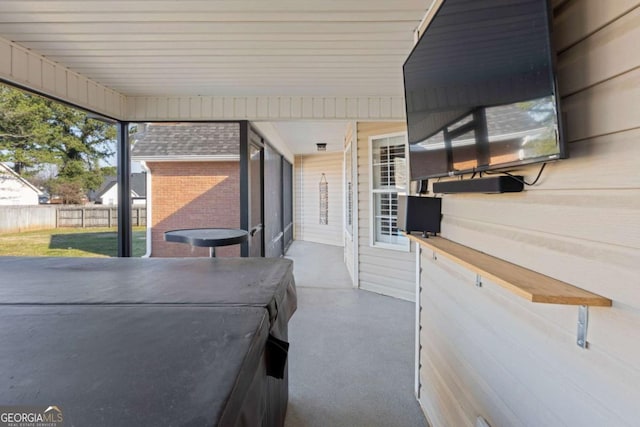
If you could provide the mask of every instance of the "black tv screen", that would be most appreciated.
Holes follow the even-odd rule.
[[[554,70],[554,54],[551,44],[550,11],[547,0],[444,0],[403,66],[411,176],[412,180],[463,174],[563,158],[567,155],[560,124],[558,98]]]

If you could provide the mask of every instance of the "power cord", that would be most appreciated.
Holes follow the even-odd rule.
[[[488,175],[502,174],[511,177],[511,178],[528,186],[532,186],[536,184],[539,180],[541,176],[543,171],[545,168],[547,163],[543,163],[534,181],[530,183],[524,180],[517,177],[509,172],[491,172],[485,171],[484,173]]]

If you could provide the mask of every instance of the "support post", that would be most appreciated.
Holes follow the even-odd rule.
[[[240,166],[240,228],[246,230],[251,231],[250,220],[250,188],[249,165],[250,161],[249,148],[249,121],[240,121],[239,124],[240,129],[239,134]],[[246,257],[250,256],[249,247],[249,241],[241,243],[241,257]]]
[[[421,289],[422,291],[421,276],[422,271],[421,262],[422,246],[416,242],[415,242],[416,261],[415,259],[416,269],[415,273],[416,277],[415,281],[416,286],[415,317],[415,335],[414,386],[414,393],[417,399],[420,400],[420,371],[421,367],[420,363],[421,353],[421,340],[420,336],[421,328],[421,313],[422,309],[421,304]]]
[[[131,257],[132,253],[132,223],[131,219],[132,215],[131,202],[130,178],[131,160],[131,152],[128,131],[128,122],[117,122],[117,136],[118,148],[117,152],[118,196],[118,257]]]

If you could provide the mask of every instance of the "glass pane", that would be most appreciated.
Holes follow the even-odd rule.
[[[135,141],[132,150],[132,160],[145,162],[149,177],[150,187],[149,207],[153,212],[148,225],[148,233],[151,237],[149,248],[152,257],[209,257],[209,248],[195,247],[185,244],[164,241],[164,232],[171,230],[193,228],[237,228],[241,227],[240,204],[240,166],[238,160],[228,160],[240,155],[240,125],[236,122],[199,123],[173,122],[169,123],[140,123],[134,137]],[[250,143],[249,164],[250,229],[256,227],[253,239],[261,242],[262,236],[257,225],[262,224],[261,209],[261,187],[261,183],[262,157],[260,148]],[[240,244],[216,249],[216,257],[240,256]],[[270,201],[281,212],[282,202],[279,197]],[[275,169],[279,182],[282,178],[282,171],[279,162]],[[262,244],[250,246],[257,249],[261,252]],[[179,161],[182,159],[189,157],[189,161]]]
[[[61,256],[102,257],[117,256],[117,223],[116,210],[108,205],[117,201],[116,162],[115,152],[117,147],[115,126],[76,108],[8,86],[0,84],[0,193],[0,255],[33,256]]]
[[[394,244],[399,244],[405,242],[406,238],[401,235],[397,227],[397,211],[398,197],[396,193],[373,193],[375,210],[374,214],[375,242]]]
[[[383,138],[374,140],[372,144],[372,160],[373,182],[373,188],[378,189],[389,189],[403,191],[406,187],[406,181],[407,173],[404,136],[395,136],[397,137]]]
[[[558,146],[556,135],[557,129],[557,117],[555,100],[553,96],[549,96],[540,99],[495,107],[486,108],[487,126],[489,135],[490,155],[490,164],[495,164],[512,162],[557,154]]]

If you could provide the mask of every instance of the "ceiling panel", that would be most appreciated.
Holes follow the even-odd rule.
[[[431,0],[194,0],[175,1],[139,0],[126,1],[70,0],[61,1],[1,0],[0,5],[0,36],[32,50],[125,95],[220,95],[293,96],[298,95],[355,96],[402,95],[402,65],[413,44],[413,32],[429,7]]]
[[[344,150],[344,140],[349,122],[343,121],[291,121],[289,122],[275,122],[271,124],[294,154],[299,155],[318,154],[316,143],[327,143],[326,152],[336,152]]]

